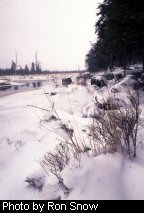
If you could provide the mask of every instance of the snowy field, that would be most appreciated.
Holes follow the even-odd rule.
[[[144,149],[142,143],[138,147],[136,159],[130,159],[126,156],[119,153],[109,153],[96,156],[88,156],[85,152],[81,156],[80,166],[72,160],[65,167],[61,173],[64,183],[70,190],[69,196],[65,196],[58,184],[57,178],[53,175],[45,171],[40,164],[40,161],[46,152],[53,151],[60,142],[60,137],[58,134],[66,135],[61,126],[61,119],[67,125],[72,126],[78,138],[86,138],[86,127],[93,122],[92,116],[95,108],[99,114],[95,101],[95,96],[100,102],[103,97],[106,97],[113,87],[118,90],[115,94],[121,102],[125,100],[125,87],[128,87],[127,82],[134,82],[127,77],[116,83],[114,80],[105,80],[107,85],[99,89],[91,85],[89,81],[86,86],[81,85],[76,83],[76,74],[72,78],[73,83],[67,87],[62,86],[61,79],[52,81],[47,85],[38,89],[14,94],[0,98],[0,199],[48,199],[93,199],[144,199]],[[30,186],[26,178],[38,179],[37,185],[41,188]],[[60,120],[52,119],[51,114],[55,109]],[[141,130],[138,136],[139,140],[144,138],[144,131]],[[141,104],[143,107],[143,91],[140,91],[140,98]],[[10,79],[14,81],[18,79]]]

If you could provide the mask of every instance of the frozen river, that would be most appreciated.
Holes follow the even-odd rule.
[[[48,85],[49,81],[50,80],[30,80],[28,81],[22,81],[12,82],[10,86],[6,88],[5,87],[1,87],[0,90],[0,97],[2,97],[16,93],[21,92],[28,91],[32,90],[37,89],[43,86]]]

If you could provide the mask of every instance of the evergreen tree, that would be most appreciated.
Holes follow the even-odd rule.
[[[40,63],[38,61],[36,67],[36,72],[41,72],[41,70]]]
[[[107,53],[107,49],[104,47],[102,42],[98,41],[95,45],[94,43],[93,45],[89,52],[86,56],[86,65],[88,65],[88,71],[92,72],[99,71],[105,69],[109,66],[110,57]]]
[[[36,63],[32,62],[31,67],[31,72],[35,72],[36,71],[35,68],[35,64]]]
[[[125,68],[127,64],[138,62],[143,62],[143,70],[144,68],[144,12],[143,8],[144,4],[142,0],[104,0],[102,4],[99,5],[99,14],[98,12],[99,18],[96,24],[96,32],[98,35],[98,41],[95,46],[92,52],[96,52],[97,57],[101,58],[101,64],[105,63],[105,65],[109,64],[109,66],[118,65],[122,66]],[[97,68],[98,62],[95,57],[95,63],[92,64]],[[86,58],[86,62],[89,68],[90,67],[88,62],[92,60]],[[104,52],[105,57],[101,57],[102,54]],[[96,48],[98,44],[99,48]],[[90,51],[89,53],[91,53],[91,49]],[[106,64],[105,59],[107,62]]]
[[[27,65],[26,64],[24,69],[27,74],[29,71],[29,69]]]
[[[16,64],[13,60],[11,66],[11,73],[14,74],[16,73]]]

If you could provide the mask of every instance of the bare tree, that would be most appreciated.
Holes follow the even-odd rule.
[[[40,62],[38,60],[38,53],[39,52],[35,51],[35,68],[36,72],[40,72],[41,70]]]

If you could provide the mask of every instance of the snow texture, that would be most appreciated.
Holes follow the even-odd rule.
[[[120,105],[127,101],[126,90],[135,80],[127,77],[117,82],[114,80],[107,81],[108,86],[100,89],[97,89],[90,85],[88,80],[86,87],[74,83],[66,87],[62,86],[61,80],[63,76],[59,76],[45,77],[50,80],[49,84],[36,90],[21,92],[0,98],[0,187],[0,199],[59,199],[90,199],[94,200],[98,199],[144,199],[144,152],[143,145],[139,146],[138,153],[138,157],[134,160],[129,160],[127,157],[117,153],[113,154],[102,154],[96,157],[88,157],[85,153],[82,156],[80,167],[72,161],[67,165],[61,173],[64,183],[68,188],[72,189],[68,197],[63,194],[54,175],[46,173],[40,165],[40,160],[46,152],[54,151],[56,146],[59,142],[58,137],[53,130],[58,130],[64,134],[64,130],[61,127],[61,120],[66,124],[73,128],[77,136],[85,137],[86,126],[91,123],[94,113],[101,113],[101,109],[98,107],[98,103],[101,103],[109,98],[109,96],[115,96],[119,101]],[[21,77],[29,81],[34,80],[33,76],[28,79],[28,77],[22,77],[16,76],[8,79],[21,84]],[[55,112],[51,118],[51,107],[49,97],[53,103],[59,117],[58,119]],[[138,136],[140,141],[144,136],[144,132],[142,129]],[[142,100],[144,94],[142,90],[140,93],[142,107],[144,103]],[[72,82],[76,82],[76,75],[72,75]],[[115,94],[111,92],[112,87],[118,90]],[[0,83],[5,82],[1,78]],[[56,94],[51,96],[45,94]],[[121,72],[121,69],[114,72]],[[43,108],[50,111],[42,110]],[[102,76],[98,78],[104,79]],[[44,78],[39,76],[40,79]]]

